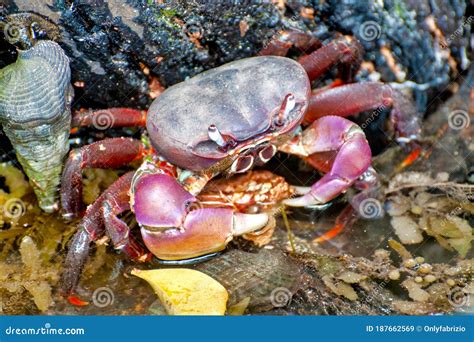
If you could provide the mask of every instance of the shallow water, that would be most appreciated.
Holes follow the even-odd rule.
[[[102,243],[92,247],[91,257],[84,272],[76,297],[83,301],[82,306],[72,305],[60,290],[59,278],[62,268],[66,242],[74,231],[76,222],[66,223],[55,214],[45,215],[35,205],[33,196],[27,194],[23,199],[26,204],[25,213],[11,226],[4,224],[1,246],[2,264],[16,269],[22,274],[1,279],[3,310],[4,314],[74,314],[87,315],[164,314],[164,310],[148,284],[129,274],[133,268],[158,268],[163,266],[157,263],[139,264],[131,262]],[[291,288],[294,292],[299,291],[295,299],[305,292],[305,281],[295,283],[285,278],[287,272],[291,273],[294,267],[302,267],[297,276],[310,273],[304,263],[299,264],[298,256],[319,258],[326,255],[335,260],[342,254],[355,259],[359,257],[371,259],[377,250],[390,250],[388,239],[398,239],[387,217],[375,220],[358,220],[354,225],[346,227],[338,235],[327,241],[316,244],[310,242],[333,227],[336,217],[347,204],[336,202],[325,210],[299,209],[287,212],[294,248],[293,252],[287,229],[281,217],[277,217],[277,227],[271,242],[262,249],[273,253],[284,251],[282,259],[288,259],[290,263],[283,262],[276,265],[272,264],[272,260],[258,259],[260,249],[241,239],[230,245],[228,249],[212,260],[195,266],[233,288],[227,288],[231,295],[229,306],[235,305],[246,296],[254,297],[246,313],[262,313],[267,312],[275,314],[319,312],[316,308],[300,307],[273,308],[263,299],[262,289],[280,286]],[[429,263],[450,263],[454,265],[458,259],[457,254],[446,250],[437,243],[435,239],[425,236],[423,243],[406,247],[414,256],[423,257]],[[24,284],[30,282],[45,282],[51,286],[51,301],[47,309],[40,311],[33,301],[30,293],[24,290]],[[21,260],[19,250],[26,235],[35,242],[42,262],[33,266],[40,269],[32,271]],[[406,291],[401,288],[399,282],[395,282],[383,289],[390,292],[389,300],[408,299]],[[254,287],[255,276],[268,266],[273,269],[259,281],[259,285]],[[344,308],[343,314],[358,314],[359,308]],[[400,259],[392,250],[392,258],[395,265]],[[240,251],[250,252],[238,254],[234,260],[228,256]],[[319,290],[334,295],[323,284]],[[229,268],[239,270],[234,273],[228,271],[220,271]],[[320,274],[311,274],[314,279],[319,279]],[[461,312],[468,310],[464,307],[455,309]],[[382,304],[373,311],[382,310]],[[275,278],[278,273],[283,279]],[[472,258],[472,250],[467,257]],[[292,274],[291,279],[299,278]],[[256,255],[257,261],[252,261]],[[8,290],[15,283],[15,287]]]

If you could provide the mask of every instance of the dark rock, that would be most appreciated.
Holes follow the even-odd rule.
[[[371,0],[313,1],[290,1],[285,8],[277,8],[275,4],[249,0],[217,2],[205,1],[170,1],[160,4],[154,1],[136,0],[31,1],[19,0],[0,0],[0,16],[28,11],[43,15],[58,25],[62,36],[60,43],[71,58],[76,94],[76,106],[93,107],[127,106],[147,107],[153,99],[149,97],[151,77],[157,77],[163,86],[169,86],[205,70],[233,60],[255,55],[269,39],[281,29],[289,27],[310,31],[325,42],[340,34],[352,34],[360,39],[366,50],[365,59],[373,62],[383,81],[394,81],[398,78],[381,52],[382,47],[388,47],[404,76],[398,81],[409,80],[427,86],[413,88],[419,108],[424,112],[431,98],[444,88],[454,74],[465,67],[469,60],[468,41],[469,31],[462,18],[466,11],[466,3],[460,0],[444,1],[430,1],[392,0],[384,2],[383,7]],[[460,70],[452,70],[441,53],[439,44],[427,27],[427,19],[432,17],[449,42],[449,50]],[[0,41],[0,68],[14,60],[15,50],[4,41]],[[375,23],[376,39],[364,39],[362,27],[367,27],[369,21]]]

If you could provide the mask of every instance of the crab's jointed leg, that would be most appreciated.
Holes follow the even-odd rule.
[[[188,259],[222,250],[234,237],[252,232],[265,227],[270,221],[267,214],[242,214],[228,208],[211,208],[205,207],[177,181],[177,179],[158,167],[149,169],[145,167],[137,172],[129,172],[115,182],[88,208],[70,245],[63,277],[63,286],[68,292],[77,285],[80,273],[87,259],[90,244],[105,232],[110,238],[115,248],[125,253],[131,258],[138,261],[148,261],[151,257],[151,253],[146,253],[130,234],[130,228],[117,216],[127,210],[132,209],[141,228],[141,234],[144,242],[149,251],[159,258],[165,260],[177,260]]]
[[[271,40],[266,47],[258,55],[265,55],[286,56],[288,51],[291,47],[295,47],[308,54],[299,58],[298,61],[306,71],[311,81],[320,77],[332,67],[337,65],[339,73],[339,78],[346,82],[352,81],[355,72],[360,65],[362,53],[362,48],[358,41],[352,37],[348,36],[340,37],[322,47],[321,42],[308,33],[297,31],[283,31],[278,36]]]
[[[391,130],[395,132],[397,139],[401,142],[406,142],[411,140],[415,140],[419,137],[420,129],[419,117],[414,106],[403,94],[386,84],[374,82],[364,82],[344,85],[337,87],[323,90],[312,95],[309,104],[303,123],[308,124],[319,118],[329,114],[345,117],[357,114],[364,111],[375,110],[372,115],[379,115],[382,110],[386,109],[390,109],[390,118]]]
[[[138,261],[143,261],[150,260],[151,256],[130,236],[128,227],[115,216],[129,208],[129,191],[134,174],[134,172],[128,172],[117,180],[102,194],[97,199],[93,204],[88,207],[85,215],[79,224],[79,228],[69,245],[69,250],[65,262],[64,272],[62,276],[62,287],[67,292],[73,290],[79,281],[79,277],[89,255],[90,243],[96,240],[103,235],[104,231],[107,231],[115,247],[127,254],[131,258]]]
[[[291,206],[307,206],[324,204],[347,190],[371,165],[371,151],[362,129],[354,123],[344,118],[335,116],[326,116],[317,120],[303,132],[296,136],[289,142],[279,148],[282,151],[300,156],[319,169],[327,173],[311,187],[311,191],[301,197],[285,200],[284,203]]]
[[[71,151],[65,165],[62,176],[61,185],[61,203],[64,217],[69,218],[76,216],[83,211],[82,192],[82,170],[85,168],[118,168],[128,164],[144,156],[146,152],[145,146],[138,140],[127,138],[110,138],[87,145]]]
[[[130,197],[129,193],[131,184],[131,181],[115,192],[108,191],[101,205],[101,212],[103,217],[106,233],[110,238],[115,249],[124,252],[130,259],[143,262],[151,260],[152,254],[144,251],[143,247],[130,235],[130,228],[123,220],[119,218],[119,215],[126,211],[130,211]]]
[[[72,118],[72,127],[94,127],[101,130],[116,127],[144,127],[146,124],[147,111],[128,108],[108,108],[108,109],[84,111],[85,112],[74,112]]]
[[[307,55],[300,57],[298,61],[306,71],[311,81],[316,80],[332,67],[337,65],[339,73],[339,78],[346,82],[352,81],[355,72],[359,67],[361,60],[362,52],[362,48],[359,42],[351,36],[343,36],[331,42],[317,50]]]
[[[309,45],[313,49],[318,48],[317,44],[312,43],[312,35],[303,32],[283,33],[275,39],[260,53],[285,56],[291,46],[296,46],[311,53],[299,58],[298,61],[306,71],[311,81],[318,79],[332,67],[337,65],[339,73],[339,80],[334,82],[330,87],[315,90],[311,98],[307,113],[303,123],[307,124],[325,115],[331,115],[346,116],[358,114],[362,111],[387,108],[391,109],[390,118],[391,128],[395,133],[399,142],[409,142],[419,138],[420,128],[419,117],[413,104],[397,90],[392,89],[389,85],[375,82],[368,82],[343,85],[354,80],[353,77],[360,65],[363,49],[357,40],[349,36],[342,36],[325,45],[311,52]]]
[[[266,55],[281,56],[286,56],[290,48],[294,47],[299,49],[303,51],[313,51],[318,48],[322,45],[320,41],[315,37],[308,33],[296,30],[286,30],[280,32],[271,39],[258,54],[262,56]]]

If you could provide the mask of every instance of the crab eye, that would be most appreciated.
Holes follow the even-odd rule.
[[[273,121],[274,126],[279,127],[283,126],[285,124],[285,120],[287,120],[290,113],[295,107],[296,105],[295,97],[294,95],[290,93],[290,94],[286,95],[281,105],[280,109],[276,114],[274,118],[274,123]]]
[[[221,147],[223,147],[227,144],[226,143],[222,135],[217,127],[213,124],[208,127],[208,134],[209,138]]]
[[[222,150],[226,150],[230,148],[232,148],[236,146],[236,141],[230,137],[228,136],[223,136],[219,130],[216,126],[216,125],[213,124],[208,127],[208,134],[209,138],[219,146]]]
[[[252,166],[254,161],[254,157],[252,155],[249,155],[240,157],[236,160],[235,160],[231,167],[231,172],[234,173],[242,173],[248,171]]]
[[[258,154],[260,160],[264,163],[268,162],[275,154],[277,152],[277,148],[273,145],[269,145],[261,149]]]

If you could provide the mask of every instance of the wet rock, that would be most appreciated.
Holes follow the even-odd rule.
[[[238,250],[233,250],[198,266],[197,269],[209,275],[220,282],[229,291],[229,305],[234,305],[249,297],[250,299],[247,309],[251,312],[260,312],[269,310],[275,307],[285,307],[290,301],[299,284],[300,270],[295,263],[279,250],[268,250],[262,249],[257,253],[249,253]]]
[[[2,0],[0,4],[0,16],[28,11],[43,15],[60,27],[61,44],[71,58],[77,103],[89,107],[132,106],[147,107],[151,101],[150,93],[155,92],[156,78],[166,87],[203,71],[230,61],[254,55],[281,29],[290,27],[311,32],[326,43],[339,34],[352,34],[360,39],[366,50],[364,60],[372,62],[383,81],[412,81],[423,85],[413,87],[419,109],[424,111],[429,100],[439,90],[444,89],[450,78],[469,64],[468,26],[465,22],[466,3],[460,0],[450,1],[386,1],[382,4],[371,0],[357,1],[293,1],[283,5],[253,1],[212,2],[200,1],[177,1],[162,3],[141,0],[107,1],[94,0],[77,2],[67,0],[51,1]],[[14,60],[15,50],[4,41],[0,41],[0,67]],[[439,32],[445,38],[442,47]],[[365,73],[362,78],[375,76]],[[293,50],[292,55],[301,53]]]

